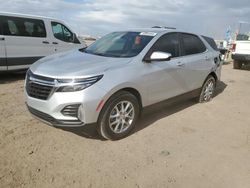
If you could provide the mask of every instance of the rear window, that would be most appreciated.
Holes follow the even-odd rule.
[[[2,24],[3,35],[15,36],[30,37],[41,37],[45,38],[46,36],[46,31],[44,23],[42,20],[25,18],[3,16],[2,18],[1,16]]]
[[[205,46],[199,37],[195,35],[190,34],[186,34],[182,33],[181,35],[182,41],[182,55],[191,55],[201,53],[205,51],[206,51],[206,47]]]
[[[211,37],[202,36],[206,41],[214,50],[218,51],[217,45],[216,44],[214,40],[215,39],[209,38]]]
[[[238,34],[236,38],[236,40],[240,41],[249,40],[250,40],[250,24],[248,23],[240,23],[239,27],[238,31],[239,30]]]
[[[240,41],[249,40],[249,36],[246,34],[238,34],[236,40]]]

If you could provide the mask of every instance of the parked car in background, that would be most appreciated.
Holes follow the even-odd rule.
[[[243,24],[245,25],[240,24],[239,34],[237,35],[235,43],[233,45],[232,49],[232,53],[233,65],[234,69],[241,69],[243,64],[250,64],[250,24],[248,23]]]
[[[97,129],[101,136],[107,139],[120,139],[128,135],[135,126],[137,120],[142,109],[147,106],[164,101],[175,100],[186,98],[197,98],[201,102],[207,102],[211,100],[214,94],[216,83],[220,79],[221,71],[221,64],[218,51],[212,38],[170,29],[154,28],[149,29],[141,29],[126,31],[114,32],[101,38],[85,49],[54,55],[41,59],[31,66],[27,73],[25,90],[26,102],[29,111],[36,117],[52,125],[59,126],[81,126],[87,124],[97,123]]]
[[[33,63],[42,57],[56,53],[65,51],[77,48],[77,49],[82,48],[87,46],[85,44],[80,42],[75,34],[63,21],[51,18],[28,15],[9,13],[0,13],[0,71],[26,69]]]

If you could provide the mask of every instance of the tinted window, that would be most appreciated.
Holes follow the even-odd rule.
[[[190,55],[204,52],[206,49],[205,45],[203,43],[199,37],[195,35],[189,34],[181,34],[182,38],[182,40],[183,46],[182,44],[183,50],[182,55]]]
[[[169,53],[171,53],[172,57],[177,57],[179,56],[180,42],[179,44],[178,34],[176,33],[169,33],[159,38],[153,46],[150,51],[151,51],[150,54],[153,52],[158,51]]]
[[[3,33],[5,35],[17,36],[34,37],[46,37],[46,32],[44,22],[41,20],[31,19],[27,18],[9,17],[3,17],[2,21]]]
[[[151,40],[153,36],[138,32],[113,32],[103,37],[95,42],[87,48],[85,49],[85,53],[88,53],[102,56],[113,57],[132,57],[138,55]]]
[[[50,23],[52,24],[52,30],[55,38],[56,38],[65,42],[76,43],[80,43],[78,39],[73,37],[75,36],[74,35],[67,27],[60,23],[54,22]]]
[[[0,16],[0,35],[3,35],[2,28],[2,16]]]
[[[215,42],[212,38],[204,36],[202,36],[206,41],[214,50],[218,51],[218,50],[217,46]]]

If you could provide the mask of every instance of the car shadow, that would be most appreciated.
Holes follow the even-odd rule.
[[[130,135],[131,135],[146,128],[151,125],[155,122],[159,120],[167,117],[171,115],[182,111],[197,104],[197,99],[192,99],[188,100],[183,100],[176,102],[168,103],[164,103],[164,102],[153,105],[144,109],[143,110],[139,119],[137,123],[136,128],[132,131]],[[100,137],[96,130],[96,128],[97,124],[89,124],[91,125],[86,125],[81,127],[71,128],[59,128],[61,129],[75,134],[79,136],[84,137],[89,139],[104,140],[104,139]],[[219,95],[226,89],[227,85],[223,82],[220,81],[217,85],[216,94],[215,92],[215,97]]]
[[[22,80],[24,80],[25,79],[26,71],[22,70],[24,71],[10,72],[0,72],[0,84],[6,84],[17,81]]]
[[[141,118],[139,120],[135,129],[132,133],[132,134],[136,132],[140,131],[145,128],[151,125],[155,122],[159,120],[167,117],[173,114],[177,113],[190,107],[197,104],[198,103],[198,99],[196,98],[188,100],[182,100],[170,103],[161,103],[154,105],[150,106],[150,107],[145,109],[142,114]],[[217,83],[217,89],[216,87],[215,97],[219,95],[225,90],[227,86],[224,82],[221,81]]]

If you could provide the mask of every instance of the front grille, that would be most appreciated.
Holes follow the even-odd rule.
[[[35,75],[29,71],[27,73],[26,84],[26,88],[27,94],[31,97],[43,100],[47,100],[52,93],[54,86],[54,79],[50,78],[43,77],[41,76]]]
[[[78,115],[78,111],[80,104],[76,104],[72,105],[69,105],[64,108],[61,112],[62,114],[66,116],[77,117]]]
[[[85,124],[78,119],[74,120],[60,120],[56,119],[51,116],[47,114],[37,110],[27,105],[27,107],[31,114],[32,114],[42,120],[44,120],[44,121],[56,126],[57,125],[65,125],[63,126],[71,125],[80,126]]]
[[[53,88],[54,87],[41,85],[37,83],[27,83],[26,88],[28,95],[31,97],[44,100],[47,100],[50,95],[52,91]]]

